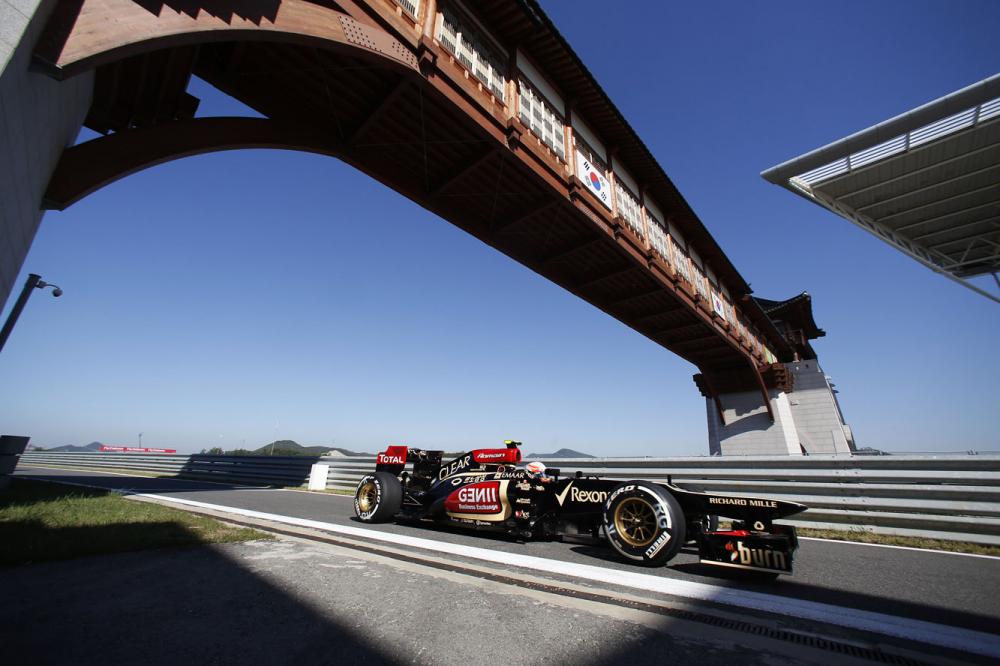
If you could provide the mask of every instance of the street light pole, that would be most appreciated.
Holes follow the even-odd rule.
[[[40,275],[30,273],[19,296],[0,333],[0,350],[1,352],[5,344],[29,298],[34,288],[38,288],[53,287],[53,296],[57,297],[61,296],[63,292],[58,286],[47,283],[41,280]]]

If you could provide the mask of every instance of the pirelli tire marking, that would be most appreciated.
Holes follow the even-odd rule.
[[[659,566],[670,560],[684,543],[684,516],[677,501],[666,491],[646,482],[631,482],[622,485],[612,491],[604,504],[603,525],[608,541],[617,552],[627,559],[649,566]]]

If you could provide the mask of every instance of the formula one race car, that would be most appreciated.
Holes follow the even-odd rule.
[[[354,506],[357,519],[371,523],[391,520],[430,521],[476,529],[504,532],[516,538],[587,536],[606,539],[622,558],[639,565],[661,566],[674,557],[687,541],[696,542],[702,563],[774,574],[790,573],[797,542],[794,527],[773,524],[773,520],[804,511],[807,507],[793,502],[695,492],[667,483],[636,480],[620,481],[576,474],[571,478],[560,478],[560,471],[534,461],[522,467],[519,442],[507,441],[506,448],[474,450],[443,464],[441,452],[391,445],[377,457],[376,471],[362,478],[356,490]],[[718,515],[732,519],[730,530],[718,530]]]

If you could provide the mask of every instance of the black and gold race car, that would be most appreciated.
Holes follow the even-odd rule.
[[[773,520],[801,512],[807,508],[797,503],[762,498],[720,495],[683,489],[669,482],[603,479],[579,473],[563,479],[558,471],[535,461],[522,466],[519,442],[507,441],[506,448],[474,450],[443,463],[443,452],[392,445],[378,455],[375,473],[362,477],[355,494],[355,514],[362,522],[407,521],[430,521],[476,529],[504,532],[518,539],[587,536],[607,540],[620,556],[638,565],[661,566],[674,557],[686,542],[696,542],[702,563],[772,574],[790,574],[797,543],[794,527],[773,524]],[[719,516],[732,520],[731,529],[718,530]]]

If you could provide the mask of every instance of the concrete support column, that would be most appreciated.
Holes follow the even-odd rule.
[[[60,82],[31,69],[32,52],[47,19],[56,5],[56,0],[0,0],[0,306],[6,301],[25,260],[43,215],[41,201],[50,177],[64,148],[75,141],[90,105],[94,78],[91,72]]]
[[[718,409],[712,399],[706,398],[710,451],[711,455],[801,455],[798,436],[788,397],[784,392],[772,390],[769,394],[770,406],[775,418],[772,423],[760,391],[755,391],[725,394],[719,396],[725,423],[720,422]]]
[[[708,421],[709,447],[711,455],[791,455],[814,454],[851,454],[855,448],[850,428],[845,423],[832,385],[816,360],[812,359],[784,364],[793,378],[793,390],[787,393],[773,389],[769,391],[769,402],[775,419],[772,423],[759,391],[738,392],[719,395],[719,405],[711,398],[705,398]]]
[[[794,391],[789,397],[790,406],[803,447],[809,454],[848,454],[854,451],[853,438],[850,429],[845,422],[839,406],[833,386],[816,359],[787,363],[786,366],[793,378]]]

